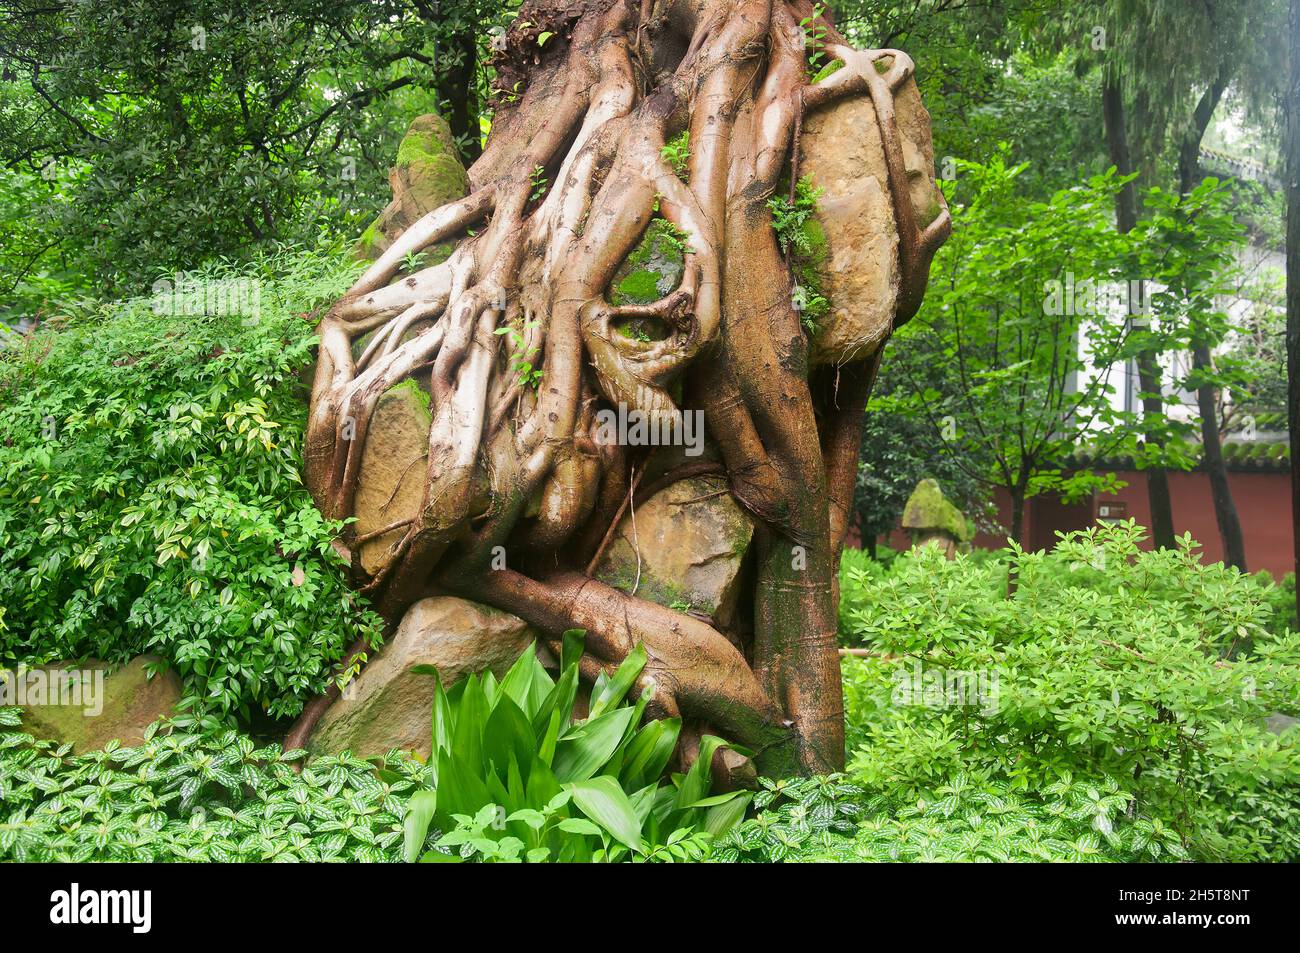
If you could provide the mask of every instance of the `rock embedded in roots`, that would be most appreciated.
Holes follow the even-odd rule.
[[[409,671],[415,665],[435,665],[444,688],[472,673],[490,670],[500,677],[539,634],[518,617],[476,602],[448,595],[419,600],[404,615],[394,635],[323,715],[309,746],[314,754],[348,751],[361,758],[381,756],[394,748],[417,752],[426,759],[430,752],[430,716],[435,679]]]
[[[811,360],[818,364],[838,364],[869,358],[891,334],[900,290],[899,239],[879,126],[871,99],[866,94],[838,101],[805,117],[800,146],[800,173],[821,188],[813,233],[824,239],[824,247],[816,248],[812,265],[821,284],[820,293],[830,300],[830,312],[821,319],[812,343]],[[894,98],[911,202],[922,228],[940,213],[929,118],[914,81],[908,80]]]
[[[417,516],[423,493],[431,418],[428,396],[412,381],[406,381],[389,390],[380,398],[370,422],[359,471],[355,504],[355,533],[360,536]],[[371,575],[380,569],[390,546],[402,537],[403,529],[397,529],[361,544],[359,553],[362,568]]]
[[[680,283],[683,271],[685,246],[683,238],[667,220],[656,218],[650,224],[640,242],[618,267],[608,289],[609,300],[615,305],[632,304],[649,304],[671,293]]]
[[[706,476],[681,480],[661,490],[635,510],[635,530],[632,514],[625,514],[608,549],[595,570],[595,577],[629,594],[635,587],[637,596],[670,608],[689,609],[711,616],[720,628],[731,628],[736,620],[744,559],[753,537],[754,523],[733,500],[722,477]],[[637,582],[638,550],[640,554],[640,578]]]

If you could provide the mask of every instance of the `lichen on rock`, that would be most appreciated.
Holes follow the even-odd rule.
[[[413,381],[408,380],[393,387],[380,398],[371,421],[359,472],[355,508],[356,517],[355,532],[360,536],[414,517],[418,512],[424,484],[424,462],[427,457],[429,432],[432,420],[428,395]],[[403,528],[395,530],[361,544],[359,556],[362,568],[372,573],[381,567],[385,551],[402,536]]]
[[[965,543],[972,539],[974,534],[970,523],[961,511],[945,497],[937,481],[927,478],[919,482],[905,505],[902,523],[903,528],[923,536],[939,533],[947,536],[957,543]]]

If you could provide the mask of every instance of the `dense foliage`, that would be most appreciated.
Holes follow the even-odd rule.
[[[417,787],[422,765],[408,758],[394,757],[379,774],[370,763],[346,756],[317,758],[299,773],[293,769],[305,752],[283,752],[278,745],[261,746],[239,733],[157,732],[135,749],[111,744],[101,751],[74,757],[66,746],[35,740],[20,731],[19,710],[0,708],[0,861],[212,861],[216,862],[341,861],[394,861],[399,859],[406,796]]]
[[[192,268],[215,256],[242,256],[284,241],[313,241],[319,231],[356,235],[388,200],[387,171],[407,122],[420,114],[445,108],[467,159],[478,154],[480,132],[476,72],[491,39],[486,28],[501,8],[471,0],[282,0],[257,4],[186,0],[44,3],[4,0],[0,17],[0,217],[21,224],[0,250],[1,269],[16,280],[9,292],[30,312],[73,287],[137,294],[159,268]],[[22,219],[4,215],[6,205],[26,212]]]
[[[934,797],[910,801],[885,794],[868,795],[864,788],[839,776],[781,781],[765,781],[755,803],[766,809],[732,830],[710,854],[716,860],[803,862],[1146,862],[1187,857],[1177,833],[1158,820],[1143,819],[1117,827],[1111,823],[1127,800],[1111,781],[1099,789],[1066,776],[1048,786],[1041,797],[1028,796],[1000,782],[975,783],[959,774],[936,788]]]
[[[341,558],[330,546],[336,529],[323,520],[301,482],[301,445],[306,409],[300,376],[311,361],[313,309],[337,296],[354,270],[337,255],[280,255],[239,271],[218,267],[175,279],[174,287],[194,294],[162,295],[96,308],[0,350],[0,606],[0,665],[94,656],[118,663],[146,651],[159,653],[181,673],[189,696],[204,712],[290,716],[326,684],[327,668],[362,633],[378,639],[379,622],[345,584]],[[245,289],[245,308],[204,310],[237,299],[230,289]]]
[[[1201,565],[1188,538],[1178,551],[1141,551],[1141,530],[1127,523],[1069,535],[1050,553],[1010,552],[1020,585],[1009,599],[1005,593],[1005,568],[988,558],[946,560],[930,546],[898,557],[888,573],[847,567],[842,618],[849,638],[882,654],[877,658],[845,660],[846,703],[849,709],[850,778],[870,794],[938,802],[959,777],[970,795],[1006,789],[1039,801],[1065,778],[1117,796],[1097,830],[1118,831],[1141,820],[1177,831],[1191,856],[1202,859],[1289,859],[1300,855],[1293,822],[1300,805],[1300,752],[1297,731],[1274,735],[1264,721],[1273,712],[1295,714],[1300,690],[1300,634],[1279,625],[1271,586],[1218,564]]]

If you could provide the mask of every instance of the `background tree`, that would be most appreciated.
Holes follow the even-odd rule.
[[[953,458],[972,479],[1011,497],[1011,538],[1023,545],[1025,504],[1033,496],[1049,490],[1070,496],[1107,484],[1107,478],[1085,471],[1066,472],[1067,460],[1081,444],[1093,444],[1102,455],[1132,444],[1131,419],[1112,407],[1110,367],[1127,355],[1129,324],[1104,301],[1107,281],[1128,287],[1125,271],[1133,243],[1111,225],[1108,209],[1123,181],[1112,175],[1094,177],[1085,185],[1059,191],[1048,202],[1018,203],[1010,200],[1014,180],[1024,169],[996,159],[987,164],[961,163],[959,167],[970,196],[954,206],[954,236],[936,260],[929,297],[916,320],[899,334],[894,346],[894,367],[907,383],[912,410],[925,415]],[[942,371],[955,382],[951,393],[925,386],[926,374],[917,361],[943,355]],[[985,469],[973,469],[971,460],[987,460]]]
[[[1138,171],[1147,185],[1176,180],[1180,194],[1189,193],[1197,182],[1201,140],[1226,91],[1233,85],[1242,101],[1257,112],[1271,107],[1275,72],[1283,57],[1279,40],[1280,0],[1215,0],[1199,4],[1136,3],[1131,0],[1097,0],[1068,10],[1063,19],[1044,18],[1037,31],[1044,42],[1085,50],[1083,62],[1097,62],[1101,71],[1104,126],[1112,163],[1123,175]],[[1154,544],[1166,548],[1174,546],[1174,524],[1163,452],[1171,435],[1164,412],[1164,386],[1155,335],[1144,335],[1147,345],[1136,358],[1146,429],[1147,482]],[[1230,529],[1239,522],[1223,465],[1217,418],[1202,416],[1203,461],[1217,489],[1214,495],[1217,522],[1225,530],[1224,551],[1239,551]],[[1210,353],[1200,346],[1208,335],[1198,333],[1191,349],[1202,382],[1197,407],[1214,406]],[[1135,185],[1116,196],[1116,225],[1125,232],[1135,224],[1139,211]]]
[[[1232,280],[1237,271],[1234,253],[1244,234],[1227,205],[1230,193],[1216,179],[1207,179],[1182,196],[1151,189],[1144,197],[1150,216],[1139,225],[1143,274],[1152,281],[1152,305],[1166,339],[1184,340],[1193,355],[1192,368],[1182,385],[1196,393],[1202,436],[1202,464],[1209,477],[1216,518],[1224,548],[1224,562],[1245,572],[1246,564],[1243,534],[1228,482],[1220,437],[1218,391],[1229,389],[1234,378],[1225,367],[1217,367],[1210,355],[1229,335],[1229,319],[1218,303],[1235,289]]]
[[[284,241],[312,241],[320,231],[356,233],[386,200],[388,166],[409,120],[450,101],[449,115],[466,155],[476,155],[479,138],[477,58],[466,52],[467,37],[485,44],[484,5],[452,0],[415,4],[400,0],[291,0],[242,4],[208,0],[59,3],[5,0],[0,8],[0,163],[6,171],[0,185],[39,223],[30,239],[11,251],[17,277],[61,272],[70,255],[95,292],[138,291],[163,270],[192,267],[217,256],[241,257]]]

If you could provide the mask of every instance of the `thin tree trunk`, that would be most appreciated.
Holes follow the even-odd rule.
[[[1012,512],[1011,538],[1023,548],[1025,528],[1024,524],[1025,508],[1026,503],[1023,489],[1018,487],[1011,490]]]
[[[1020,548],[1024,549],[1026,499],[1025,494],[1026,487],[1022,485],[1009,488],[1012,509],[1011,538]],[[1016,591],[1018,586],[1018,574],[1015,561],[1008,562],[1007,575],[1006,594],[1009,599]]]
[[[460,150],[462,159],[468,166],[481,155],[482,149],[479,119],[477,72],[478,38],[473,29],[472,20],[466,19],[463,31],[452,35],[445,44],[438,44],[435,54],[435,86],[441,112],[446,102],[445,118]],[[445,14],[439,9],[437,0],[417,0],[416,8],[422,20],[435,25],[445,20]]]
[[[1142,416],[1145,428],[1144,441],[1162,451],[1164,446],[1162,429],[1164,414],[1162,382],[1158,350],[1143,350],[1137,357],[1136,361],[1142,400]],[[1127,135],[1122,88],[1114,75],[1108,75],[1103,85],[1103,118],[1110,159],[1120,175],[1128,175],[1134,170]],[[1167,471],[1163,466],[1154,466],[1146,471],[1153,546],[1157,548],[1175,548],[1175,538],[1171,499]],[[1137,208],[1135,184],[1131,181],[1116,195],[1116,225],[1121,234],[1129,232],[1136,224]]]
[[[1133,166],[1125,122],[1125,109],[1122,90],[1117,77],[1108,74],[1102,88],[1103,100],[1103,120],[1110,160],[1121,177],[1132,173]],[[1122,233],[1128,233],[1136,224],[1137,208],[1135,181],[1129,181],[1116,196],[1116,218],[1118,230]]]
[[[1212,368],[1211,350],[1198,328],[1194,326],[1193,369],[1201,379],[1196,391],[1203,443],[1203,466],[1209,477],[1217,525],[1220,533],[1225,563],[1246,572],[1245,551],[1240,522],[1228,479],[1221,443],[1214,383],[1207,377]],[[1178,169],[1180,194],[1187,196],[1195,186],[1199,163],[1200,142],[1230,79],[1230,67],[1225,65],[1217,79],[1204,93],[1198,103],[1180,144]]]
[[[1300,0],[1291,0],[1290,7],[1288,48],[1291,52],[1286,92],[1287,136],[1286,190],[1287,194],[1286,270],[1287,274],[1287,321],[1286,334],[1288,377],[1288,425],[1292,459],[1291,472],[1293,544],[1296,575],[1300,580],[1300,474],[1294,462],[1295,451],[1300,445]]]
[[[1247,570],[1242,529],[1229,484],[1219,436],[1214,388],[1208,384],[1197,388],[1197,398],[1204,444],[1203,466],[1209,477],[1216,520],[1223,545],[1223,562],[1243,572]],[[1212,366],[1209,348],[1203,344],[1197,344],[1193,350],[1193,366],[1197,373],[1209,372]]]

